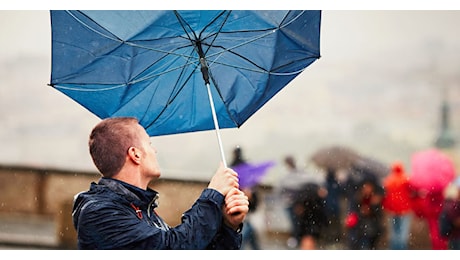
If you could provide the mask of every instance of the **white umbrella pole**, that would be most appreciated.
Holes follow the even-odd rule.
[[[213,99],[211,92],[209,78],[208,66],[207,66],[202,49],[201,50],[201,45],[197,45],[198,51],[200,58],[201,70],[203,78],[204,79],[208,94],[210,104],[214,123],[218,141],[219,146],[222,160],[224,167],[227,167],[227,163],[226,161],[223,147],[220,134],[220,130],[217,118],[214,104]]]
[[[219,146],[221,155],[222,161],[225,167],[227,167],[227,163],[225,157],[224,151],[220,134],[220,130],[217,118],[213,100],[209,83],[206,83],[206,85],[208,93],[209,100],[212,112],[213,119],[217,136]]]
[[[220,134],[220,130],[217,118],[214,104],[213,99],[211,92],[209,78],[208,66],[207,66],[202,49],[201,50],[201,45],[197,45],[198,51],[200,55],[201,72],[206,85],[210,104],[214,123],[218,141],[219,146],[222,160],[224,167],[227,167],[227,163],[226,161],[223,147]]]

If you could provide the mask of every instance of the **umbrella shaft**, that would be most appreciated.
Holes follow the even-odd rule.
[[[214,123],[217,137],[221,155],[222,161],[224,165],[224,167],[227,167],[227,163],[226,161],[223,147],[220,134],[220,130],[217,118],[213,100],[210,88],[210,84],[208,83],[206,83],[207,90],[212,113]]]

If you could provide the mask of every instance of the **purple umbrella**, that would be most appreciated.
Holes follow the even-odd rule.
[[[253,187],[259,183],[268,171],[268,169],[274,166],[276,162],[270,161],[255,164],[245,163],[232,167],[234,171],[238,173],[240,188],[241,189]]]

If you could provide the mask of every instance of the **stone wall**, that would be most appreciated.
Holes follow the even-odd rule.
[[[76,234],[71,219],[71,214],[73,199],[74,195],[89,188],[90,183],[99,179],[100,175],[94,172],[78,172],[54,169],[45,169],[17,166],[0,166],[0,213],[4,214],[27,215],[27,214],[36,215],[47,216],[54,219],[57,227],[56,230],[60,246],[63,248],[74,248],[76,244]],[[160,193],[160,206],[157,211],[165,220],[169,224],[173,226],[179,224],[182,213],[187,210],[198,197],[203,189],[207,186],[207,183],[201,182],[173,180],[162,179],[149,186]]]

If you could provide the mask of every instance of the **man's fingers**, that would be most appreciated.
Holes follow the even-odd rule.
[[[226,198],[226,205],[227,213],[229,214],[233,214],[243,212],[247,212],[248,210],[249,204],[248,197],[241,191],[237,189],[232,189],[229,193]]]

